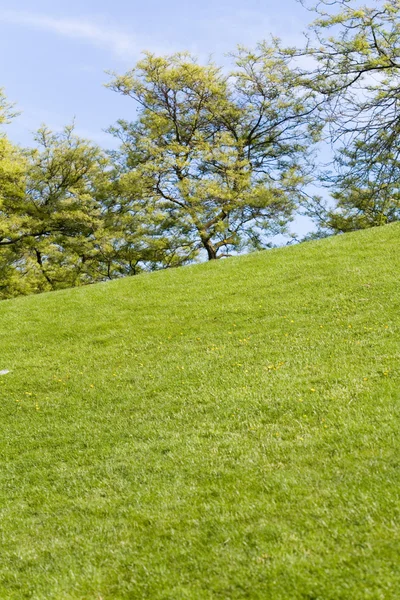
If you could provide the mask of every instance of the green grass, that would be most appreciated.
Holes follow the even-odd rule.
[[[12,370],[0,379],[1,442],[0,501],[0,598],[47,600],[191,599],[332,600],[399,599],[400,590],[400,444],[399,440],[400,408],[400,225],[395,225],[219,262],[156,273],[95,286],[0,302],[0,369]]]

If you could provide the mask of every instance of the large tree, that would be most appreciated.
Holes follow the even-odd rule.
[[[325,117],[335,155],[334,168],[325,178],[325,182],[332,185],[333,197],[337,202],[337,210],[321,210],[313,204],[321,225],[333,231],[342,231],[373,226],[397,220],[400,216],[399,203],[400,167],[400,5],[397,0],[377,1],[365,6],[354,0],[324,0],[313,8],[319,15],[311,26],[309,42],[303,53],[311,57],[314,68],[304,74],[309,86],[320,96],[320,100],[325,109]]]
[[[292,215],[307,179],[306,165],[309,148],[318,135],[319,127],[312,99],[313,93],[300,87],[296,71],[289,67],[290,58],[281,55],[275,46],[260,45],[253,53],[241,48],[235,58],[235,69],[229,73],[211,63],[201,67],[191,55],[183,54],[161,57],[148,54],[130,71],[123,75],[115,76],[109,85],[112,89],[135,100],[138,114],[134,122],[120,121],[110,130],[122,141],[119,159],[127,176],[141,182],[138,199],[144,203],[150,220],[169,223],[174,228],[176,239],[181,241],[180,253],[192,258],[201,249],[205,249],[209,259],[215,259],[233,249],[237,251],[246,246],[260,247],[266,242],[266,234],[281,232]]]

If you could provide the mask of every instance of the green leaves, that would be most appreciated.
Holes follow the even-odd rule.
[[[312,209],[321,228],[332,232],[341,232],[389,223],[399,218],[399,174],[400,158],[399,143],[400,123],[399,119],[400,79],[400,6],[397,0],[386,2],[379,1],[369,6],[361,6],[353,0],[328,2],[324,0],[315,9],[320,17],[312,24],[308,44],[303,53],[313,60],[313,67],[310,72],[304,72],[305,82],[316,93],[321,106],[321,115],[325,122],[327,139],[332,145],[334,152],[333,170],[323,177],[324,183],[329,183],[336,208],[325,209],[317,198]]]
[[[277,48],[259,45],[254,52],[241,48],[235,58],[236,68],[227,75],[212,62],[202,67],[187,53],[158,58],[150,53],[125,75],[114,77],[108,87],[132,98],[140,105],[137,121],[130,123],[122,121],[111,130],[122,142],[119,158],[125,169],[147,183],[142,195],[146,206],[172,220],[176,228],[184,234],[183,245],[192,256],[202,248],[206,250],[210,259],[219,257],[223,250],[242,249],[253,237],[254,228],[262,229],[260,238],[269,231],[281,228],[291,215],[295,205],[295,199],[306,179],[304,165],[308,147],[316,140],[318,125],[312,114],[312,92],[294,87],[298,80],[296,73],[289,68],[288,60],[280,55]],[[264,203],[267,195],[274,196],[274,212]],[[269,227],[266,218],[272,220]],[[285,196],[290,193],[291,201]]]
[[[72,127],[67,127],[62,133],[54,134],[44,127],[36,135],[37,149],[25,152],[14,150],[9,155],[8,161],[1,161],[3,174],[11,162],[10,156],[16,155],[14,177],[14,188],[1,184],[2,202],[0,209],[0,251],[4,261],[4,247],[11,248],[9,279],[2,285],[6,295],[51,289],[71,286],[88,280],[87,264],[93,251],[94,234],[100,225],[101,207],[96,196],[98,186],[106,171],[107,160],[99,149],[74,135]]]

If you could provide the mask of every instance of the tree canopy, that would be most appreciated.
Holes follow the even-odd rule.
[[[112,89],[135,100],[139,116],[134,122],[120,121],[111,130],[121,141],[119,159],[126,173],[141,181],[140,196],[157,217],[176,224],[187,252],[192,255],[202,248],[206,250],[208,258],[212,260],[233,250],[265,245],[265,235],[282,231],[292,215],[307,179],[306,165],[310,147],[319,133],[319,123],[314,114],[313,93],[295,85],[297,74],[288,65],[289,59],[279,55],[276,48],[262,44],[253,52],[240,48],[235,57],[235,69],[227,73],[212,63],[201,67],[189,53],[160,57],[149,54],[132,70],[121,76],[115,76],[109,85]]]
[[[399,113],[400,85],[400,29],[399,24],[400,6],[397,0],[377,1],[368,7],[353,0],[321,1],[313,8],[318,18],[311,24],[308,45],[297,54],[305,54],[312,59],[313,68],[306,70],[303,74],[311,89],[316,92],[324,109],[324,119],[329,132],[327,139],[333,145],[335,168],[324,180],[331,182],[336,208],[325,211],[321,224],[336,232],[374,226],[399,219],[399,175],[400,147],[399,143],[400,125]]]

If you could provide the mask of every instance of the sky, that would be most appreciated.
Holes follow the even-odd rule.
[[[311,15],[295,0],[168,0],[84,0],[17,0],[2,0],[0,6],[0,87],[4,88],[8,99],[14,102],[21,114],[7,129],[8,136],[15,142],[31,146],[33,133],[44,123],[54,130],[59,130],[74,119],[77,133],[94,141],[106,148],[112,147],[115,141],[104,131],[119,118],[135,119],[135,107],[133,101],[105,88],[104,84],[111,78],[106,71],[123,73],[135,64],[145,49],[161,55],[181,50],[188,50],[204,61],[211,57],[218,63],[228,61],[227,55],[239,44],[251,47],[272,35],[280,37],[288,44],[300,44]]]

